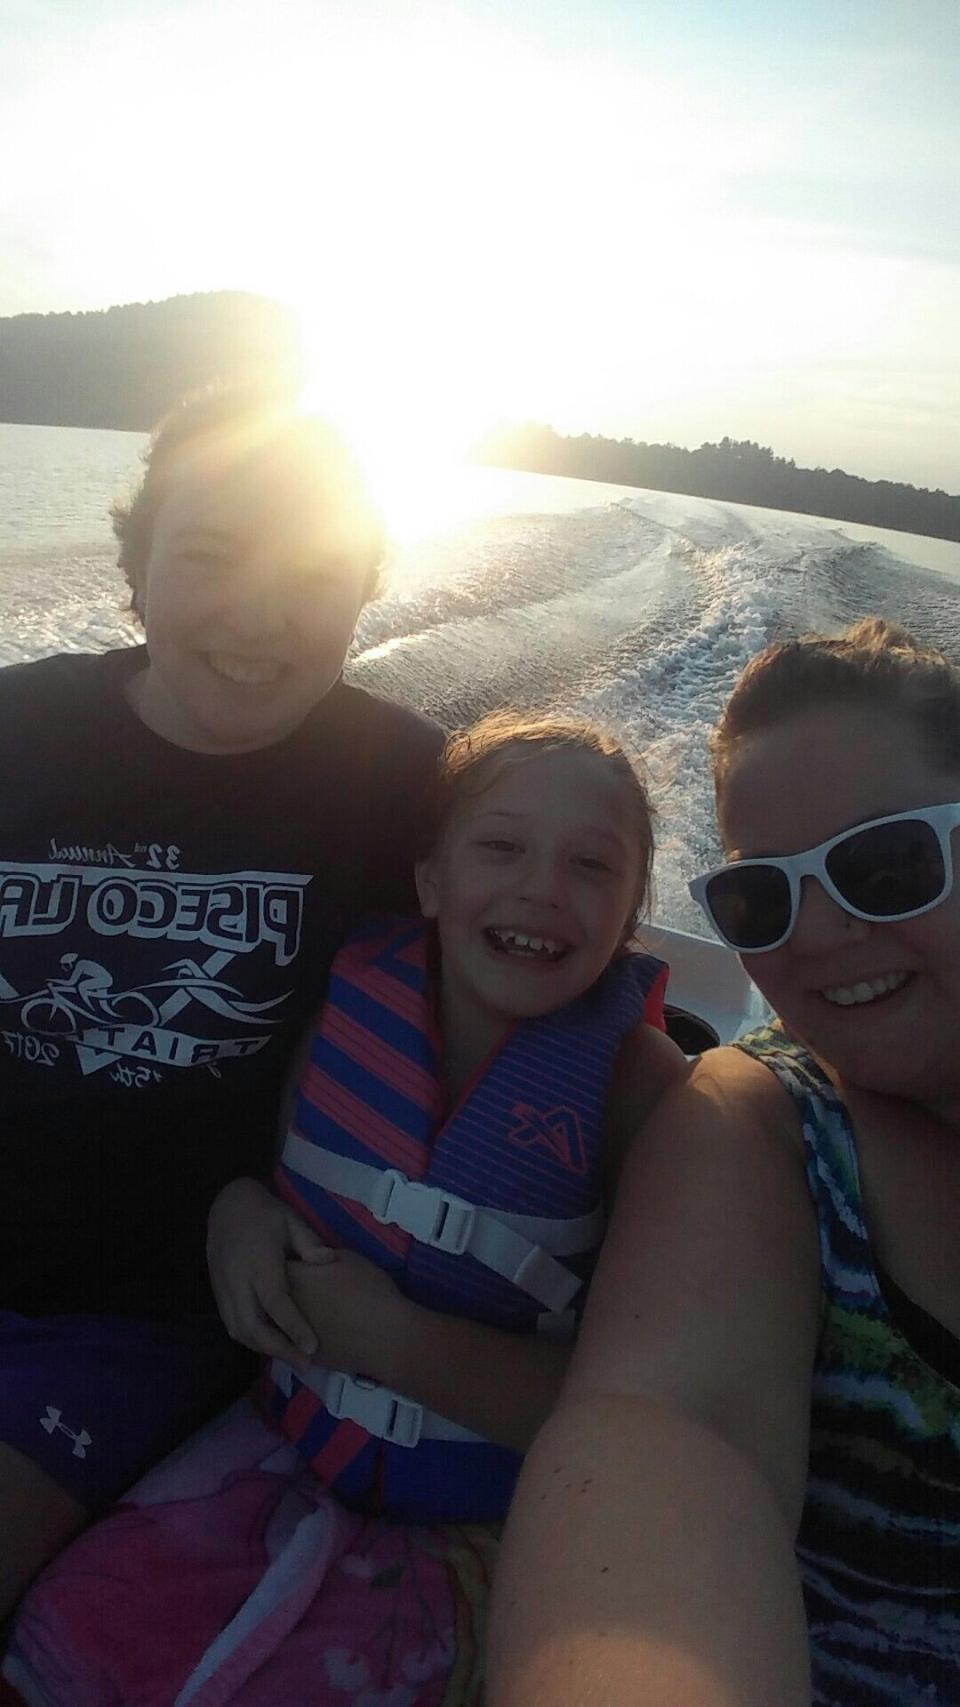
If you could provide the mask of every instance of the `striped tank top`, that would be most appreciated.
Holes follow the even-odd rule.
[[[797,1548],[810,1632],[815,1707],[956,1707],[960,1702],[960,1387],[920,1355],[913,1326],[909,1341],[900,1323],[910,1320],[894,1301],[895,1319],[885,1297],[866,1230],[855,1141],[847,1110],[834,1087],[806,1051],[775,1026],[753,1035],[739,1045],[773,1071],[797,1104],[802,1123],[807,1179],[818,1217],[822,1292],[821,1323],[813,1381],[808,1485]]]

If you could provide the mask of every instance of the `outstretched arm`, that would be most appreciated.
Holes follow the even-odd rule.
[[[811,1372],[818,1319],[819,1269],[816,1232],[793,1109],[770,1073],[735,1050],[706,1055],[685,1086],[665,1097],[628,1158],[613,1220],[565,1393],[529,1456],[507,1526],[491,1631],[489,1707],[599,1707],[612,1701],[624,1707],[808,1707],[805,1621],[792,1547],[804,1491]]]
[[[680,1412],[635,1398],[566,1399],[543,1430],[524,1469],[508,1523],[497,1579],[490,1642],[488,1703],[495,1707],[734,1707],[810,1707],[804,1624],[788,1527],[770,1490],[746,1458]]]

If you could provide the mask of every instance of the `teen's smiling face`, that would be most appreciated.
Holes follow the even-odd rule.
[[[634,916],[641,858],[634,818],[625,801],[623,784],[600,755],[569,750],[519,757],[508,751],[502,768],[485,790],[460,800],[434,854],[417,867],[418,889],[424,914],[437,920],[442,958],[441,1013],[447,1035],[489,1049],[514,1019],[547,1013],[574,999],[595,982],[625,940]]]
[[[214,753],[242,752],[271,745],[292,732],[339,677],[362,603],[365,569],[338,538],[336,503],[307,463],[279,464],[267,456],[186,471],[159,504],[145,578],[144,617],[150,664],[130,685],[129,700],[142,721],[167,740],[190,749]]]
[[[956,887],[942,904],[917,918],[891,922],[856,919],[835,903],[814,878],[804,878],[794,931],[781,948],[744,957],[745,968],[788,1028],[848,1084],[929,1104],[960,1093],[960,1060],[955,1036],[960,1007],[960,891]],[[826,706],[815,712],[799,713],[775,728],[746,737],[733,757],[721,791],[719,815],[726,855],[730,859],[799,853],[866,820],[911,809],[960,800],[960,775],[940,769],[924,754],[914,727],[904,718],[863,708]],[[960,871],[960,831],[954,831],[954,861]]]

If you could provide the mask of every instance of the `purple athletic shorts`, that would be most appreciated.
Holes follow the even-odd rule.
[[[199,1316],[176,1322],[82,1315],[32,1318],[0,1310],[0,1439],[34,1462],[91,1512],[117,1498],[141,1473],[252,1381],[258,1361],[230,1342],[217,1316]]]

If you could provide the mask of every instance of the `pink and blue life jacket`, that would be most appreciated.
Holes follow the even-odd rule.
[[[277,1190],[331,1245],[352,1247],[390,1272],[407,1295],[423,1305],[508,1329],[571,1336],[603,1233],[602,1180],[604,1107],[621,1040],[643,1019],[662,1028],[666,967],[649,956],[625,952],[588,992],[560,1011],[516,1023],[445,1119],[440,1068],[441,1045],[432,1005],[434,928],[418,920],[373,924],[357,934],[337,956],[277,1174]],[[313,1367],[303,1378],[287,1364],[273,1363],[267,1408],[322,1480],[345,1500],[409,1521],[484,1521],[505,1515],[522,1457],[371,1381]]]

